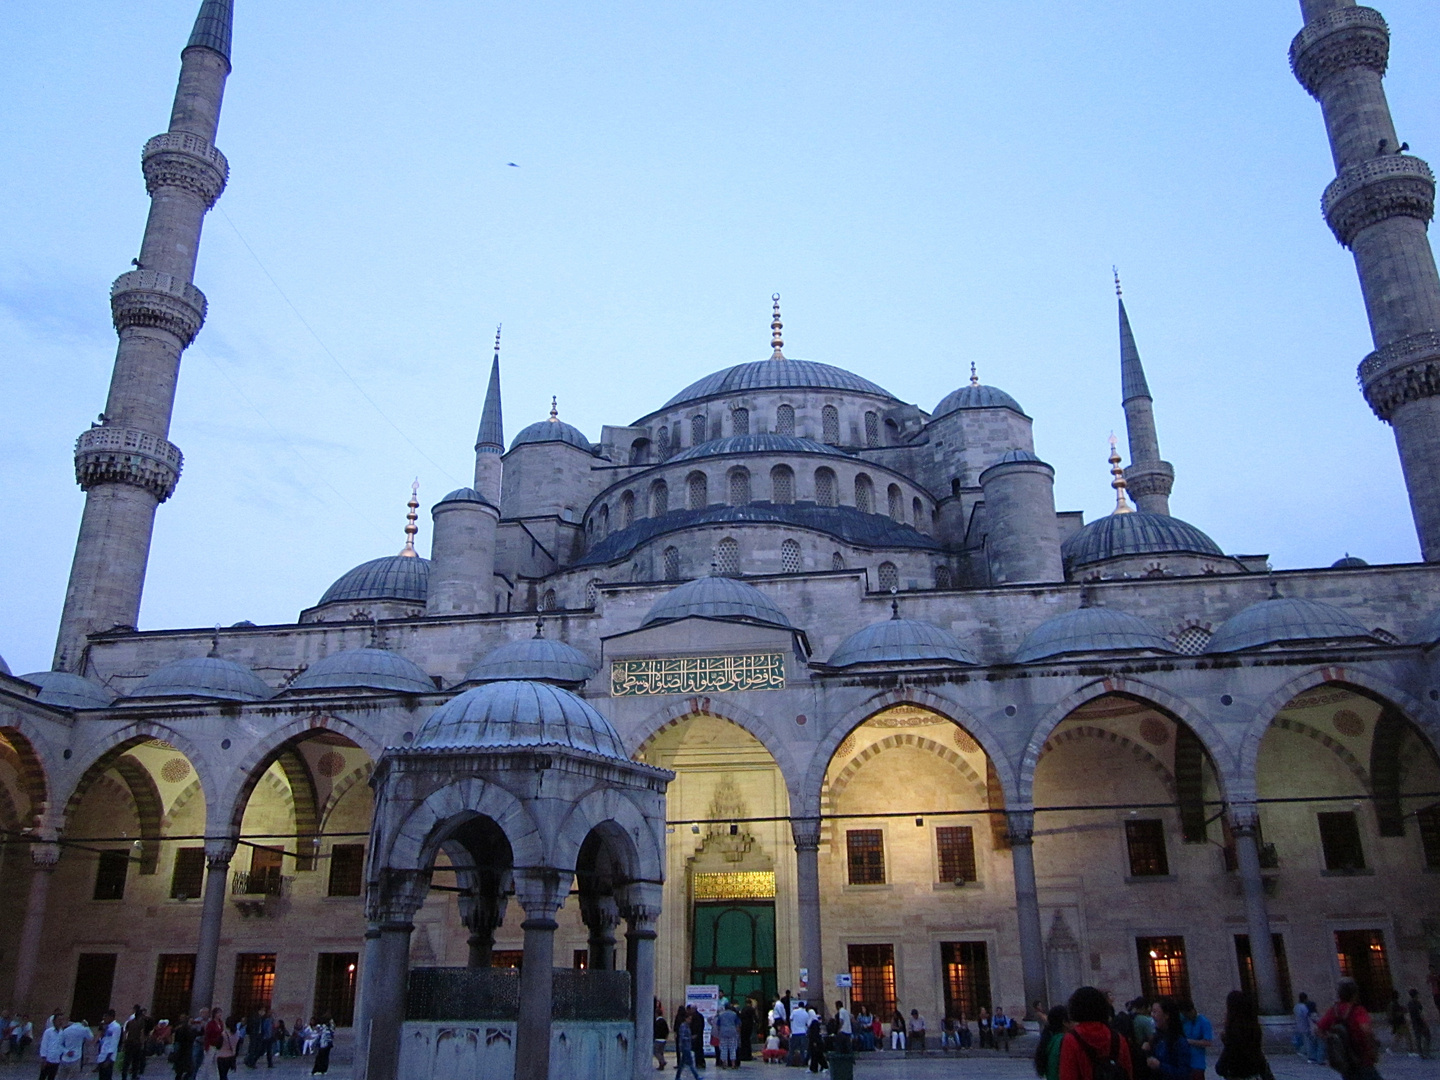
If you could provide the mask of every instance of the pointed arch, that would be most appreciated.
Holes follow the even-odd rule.
[[[1120,733],[1107,729],[1084,724],[1064,728],[1053,733],[1042,749],[1041,756],[1057,748],[1059,744],[1080,739],[1095,739],[1109,742],[1121,753],[1127,754],[1158,777],[1171,798],[1178,798],[1176,778],[1172,770],[1146,749]]]
[[[1309,724],[1284,716],[1277,716],[1272,723],[1272,729],[1284,730],[1310,739],[1318,743],[1337,757],[1360,784],[1363,791],[1370,794],[1373,790],[1371,775],[1361,761],[1344,745],[1326,733]]]
[[[449,784],[432,793],[401,820],[389,837],[382,838],[368,861],[370,881],[376,881],[384,870],[424,870],[430,868],[442,844],[459,828],[473,818],[488,817],[501,829],[510,845],[516,867],[540,867],[549,865],[550,845],[540,826],[520,798],[499,784],[476,777],[469,777]]]
[[[790,788],[793,769],[787,770],[785,763],[790,760],[788,748],[781,742],[765,720],[730,701],[718,706],[710,697],[696,696],[666,702],[644,719],[639,727],[640,737],[635,740],[622,736],[632,759],[636,759],[659,735],[693,716],[706,716],[732,723],[760,743],[776,763]],[[794,800],[793,789],[790,796]]]
[[[57,784],[57,805],[62,806],[61,825],[66,822],[84,794],[84,790],[96,777],[114,766],[117,760],[134,746],[153,739],[158,739],[172,746],[186,758],[194,769],[208,806],[217,785],[208,759],[193,742],[180,733],[164,725],[142,719],[103,734],[81,751],[77,751],[72,758],[71,780],[62,791]],[[63,804],[58,800],[63,793]]]
[[[903,747],[910,747],[931,753],[958,771],[971,786],[980,800],[985,803],[989,794],[987,782],[960,754],[936,741],[910,733],[894,733],[864,748],[849,761],[829,786],[828,795],[831,800],[837,800],[864,764],[885,751]]]
[[[129,790],[134,803],[140,827],[142,842],[140,864],[140,874],[155,874],[158,864],[164,813],[163,803],[157,784],[145,765],[128,752],[115,760],[113,767]],[[70,812],[67,807],[67,819]]]
[[[588,836],[598,828],[622,869],[627,881],[647,881],[658,882],[663,879],[665,860],[663,846],[631,793],[606,786],[597,785],[575,802],[560,825],[555,839],[553,855],[555,866],[562,869],[578,868],[579,856]]]
[[[193,781],[177,795],[162,819],[162,830],[172,827],[174,820],[179,814],[197,795],[201,794],[201,786],[198,780]]]
[[[310,871],[315,869],[320,837],[319,802],[318,789],[309,765],[295,744],[291,743],[277,754],[276,762],[283,772],[290,787],[293,812],[296,825],[296,871]]]
[[[374,762],[367,762],[349,773],[334,784],[320,814],[320,826],[322,831],[327,827],[331,816],[335,811],[344,797],[357,786],[368,782],[374,770]]]
[[[8,747],[14,756],[13,766],[16,772],[21,792],[28,802],[28,824],[36,825],[47,812],[50,783],[45,767],[34,742],[22,728],[7,725],[0,728],[0,747]]]

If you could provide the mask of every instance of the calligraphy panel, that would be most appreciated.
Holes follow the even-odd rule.
[[[779,652],[719,656],[681,657],[613,661],[611,667],[611,696],[623,696],[711,693],[784,689],[784,654]]]

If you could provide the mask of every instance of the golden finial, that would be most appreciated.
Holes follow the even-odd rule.
[[[785,359],[782,351],[784,343],[782,333],[783,327],[780,310],[780,293],[772,294],[773,311],[771,327],[772,331],[772,344],[773,350],[771,359],[778,360]]]
[[[553,423],[558,422],[558,416],[557,397],[552,395],[552,404],[549,416],[549,421]]]
[[[1115,289],[1117,297],[1123,297],[1120,279],[1118,273],[1118,268],[1112,265],[1112,272],[1114,279]]]
[[[412,493],[407,505],[406,525],[404,531],[406,535],[405,546],[399,554],[404,557],[418,557],[414,542],[418,529],[417,521],[419,504],[418,497],[418,478],[412,484]]]
[[[1126,496],[1127,485],[1121,465],[1121,458],[1118,452],[1116,436],[1112,433],[1109,440],[1110,444],[1110,454],[1108,459],[1111,467],[1112,479],[1111,486],[1116,490],[1116,504],[1113,514],[1124,514],[1133,512],[1133,508],[1128,502]]]
[[[500,351],[501,331],[503,327],[503,323],[498,325],[495,337],[494,350],[495,357],[498,359]]]
[[[973,360],[970,365],[970,386],[979,386],[979,382],[976,364]]]

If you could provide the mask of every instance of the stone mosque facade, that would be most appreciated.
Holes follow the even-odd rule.
[[[1440,968],[1440,568],[1440,286],[1427,236],[1435,186],[1428,167],[1397,144],[1382,87],[1389,33],[1379,13],[1343,0],[1305,0],[1291,66],[1322,108],[1338,171],[1323,200],[1327,223],[1355,258],[1377,346],[1359,368],[1366,400],[1394,430],[1426,562],[1269,571],[1264,556],[1229,553],[1169,510],[1173,480],[1123,299],[1117,349],[1130,463],[1112,450],[1116,511],[1094,522],[1058,509],[1022,403],[979,380],[937,390],[934,408],[903,402],[859,373],[786,355],[777,296],[768,355],[706,375],[643,416],[589,437],[551,413],[504,440],[499,343],[481,413],[474,482],[432,506],[429,559],[417,552],[418,502],[412,497],[403,548],[346,572],[290,625],[142,631],[135,626],[155,511],[176,489],[182,457],[166,437],[182,352],[200,330],[207,300],[191,283],[203,220],[228,178],[215,138],[230,59],[231,0],[206,0],[186,49],[169,130],[146,143],[142,166],[153,204],[139,261],[111,290],[120,349],[103,418],[76,442],[76,471],[87,500],[52,671],[0,676],[0,1003],[40,1018],[58,1003],[87,1018],[139,1002],[168,1019],[213,1003],[241,1014],[263,1003],[285,1020],[327,1013],[354,1030],[358,1076],[462,1075],[443,1062],[500,1057],[516,1076],[647,1076],[651,997],[671,1011],[694,983],[738,999],[786,992],[829,1003],[846,975],[852,1002],[973,1019],[982,1006],[1020,1013],[1090,982],[1116,995],[1181,993],[1215,1013],[1232,987],[1250,987],[1268,1015],[1351,974],[1374,1002]]]

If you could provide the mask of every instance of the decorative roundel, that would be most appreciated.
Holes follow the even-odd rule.
[[[344,771],[346,762],[344,756],[334,750],[325,752],[316,762],[316,768],[320,775],[329,778],[336,777]]]
[[[1154,746],[1162,746],[1169,742],[1170,738],[1169,728],[1165,721],[1155,716],[1148,716],[1142,719],[1140,726],[1140,734],[1145,741]]]
[[[845,737],[837,749],[837,755],[841,757],[847,757],[854,751],[856,744],[856,740],[853,733]]]
[[[981,750],[978,743],[968,732],[956,726],[953,733],[953,740],[956,745],[963,753],[972,754]]]
[[[178,783],[186,779],[191,774],[191,764],[183,757],[175,757],[166,761],[161,767],[160,772],[162,779],[169,783]]]
[[[145,742],[145,746],[158,749],[174,751],[177,748],[163,739],[153,738]]]
[[[1336,711],[1332,718],[1332,722],[1335,728],[1340,734],[1350,737],[1358,737],[1363,735],[1365,731],[1365,725],[1363,719],[1356,713],[1348,709],[1341,709]]]

